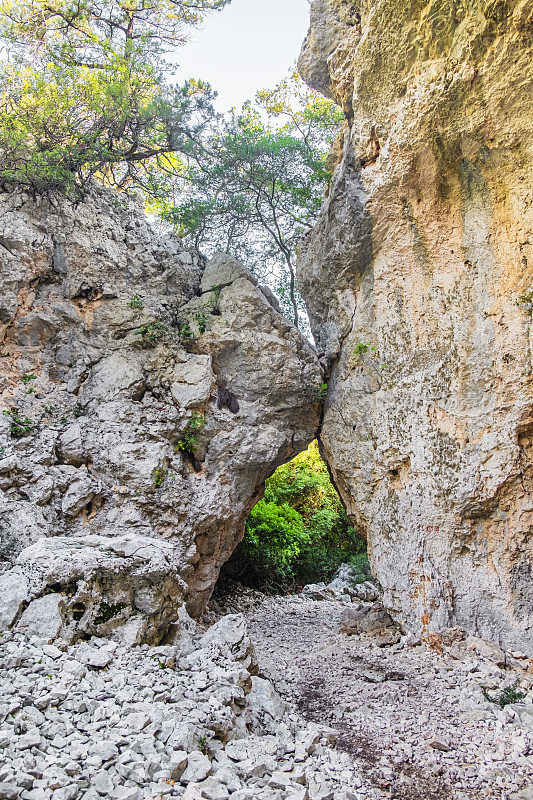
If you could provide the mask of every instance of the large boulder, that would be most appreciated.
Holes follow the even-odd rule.
[[[349,4],[336,0],[314,0],[310,32],[299,63],[305,78],[318,89],[337,98],[348,116],[340,156],[318,224],[303,246],[298,273],[319,351],[329,366],[329,397],[321,432],[322,450],[352,520],[367,533],[372,570],[384,590],[384,603],[400,623],[424,635],[457,624],[504,647],[530,651],[533,638],[533,387],[531,375],[533,286],[532,217],[531,4],[522,0],[459,2],[368,0]]]
[[[262,495],[265,480],[277,467],[305,448],[317,432],[321,407],[309,399],[323,378],[314,348],[279,311],[276,302],[249,271],[222,253],[206,263],[172,236],[158,237],[137,206],[97,188],[75,206],[59,196],[35,200],[22,193],[0,194],[0,318],[2,325],[0,395],[0,571],[14,569],[6,579],[11,588],[0,596],[0,622],[15,625],[26,604],[60,592],[61,636],[106,632],[133,641],[155,641],[165,633],[183,602],[194,616],[205,608],[221,567],[240,540],[248,512]],[[30,584],[19,590],[16,576]]]

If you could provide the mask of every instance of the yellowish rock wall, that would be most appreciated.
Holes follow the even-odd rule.
[[[385,603],[406,626],[425,632],[457,624],[508,647],[533,650],[533,443],[533,398],[531,368],[533,290],[532,233],[532,56],[533,3],[508,0],[406,2],[379,0],[356,3],[316,0],[299,67],[303,77],[342,104],[347,116],[342,161],[338,164],[318,225],[306,243],[298,270],[318,346],[331,371],[330,394],[322,429],[322,446],[349,512],[367,533],[372,564],[385,592]]]

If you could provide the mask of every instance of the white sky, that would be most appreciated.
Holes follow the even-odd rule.
[[[232,0],[231,4],[221,11],[211,14],[203,28],[193,32],[191,42],[177,52],[175,58],[179,65],[174,76],[177,82],[193,77],[209,82],[218,93],[217,107],[221,112],[235,106],[239,108],[245,100],[252,99],[258,89],[274,87],[287,73],[289,68],[295,63],[309,24],[309,0]]]

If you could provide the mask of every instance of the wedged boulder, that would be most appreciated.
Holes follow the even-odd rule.
[[[106,634],[136,642],[162,637],[184,601],[191,615],[199,615],[208,601],[220,569],[241,538],[249,511],[262,495],[265,479],[280,465],[304,449],[316,435],[322,408],[309,400],[311,388],[322,384],[322,371],[314,348],[281,313],[269,290],[262,290],[256,277],[228,255],[218,254],[207,263],[175,238],[157,236],[138,207],[96,187],[75,207],[60,197],[32,199],[23,193],[0,193],[0,236],[11,245],[0,249],[0,318],[5,325],[1,344],[0,421],[0,572],[11,568],[31,581],[31,601],[56,592],[66,597],[61,635]],[[3,609],[0,594],[0,619],[12,621],[16,592]],[[143,542],[138,553],[118,551],[128,541]],[[69,595],[68,583],[79,587]]]
[[[186,586],[179,573],[180,564],[175,562],[172,544],[160,540],[131,534],[115,537],[93,536],[44,538],[22,551],[14,568],[0,577],[0,607],[3,612],[1,620],[4,629],[14,626],[18,630],[51,639],[59,637],[71,642],[88,635],[109,636],[131,644],[159,641],[177,615],[186,591]]]
[[[65,601],[62,595],[58,593],[51,593],[39,598],[32,600],[22,614],[16,627],[17,631],[30,636],[33,635],[50,641],[58,637],[63,627],[63,613],[65,605]]]

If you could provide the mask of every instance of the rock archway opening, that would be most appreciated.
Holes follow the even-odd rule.
[[[243,538],[221,571],[216,590],[216,595],[225,595],[235,582],[259,591],[272,594],[287,594],[301,591],[303,587],[310,584],[327,585],[345,564],[344,570],[355,584],[372,579],[364,537],[348,518],[341,499],[332,482],[326,465],[319,452],[318,443],[315,439],[307,449],[279,468],[266,481],[264,497],[254,506],[247,520]]]

